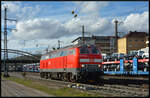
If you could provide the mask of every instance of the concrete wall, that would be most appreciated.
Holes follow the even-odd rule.
[[[127,54],[127,38],[123,37],[125,38],[122,38],[118,39],[118,53],[122,53]]]

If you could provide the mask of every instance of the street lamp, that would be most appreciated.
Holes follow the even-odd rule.
[[[116,18],[114,22],[115,24],[115,31],[116,43],[116,52],[118,52],[118,22],[119,24],[119,25],[124,22],[119,22]]]
[[[82,41],[84,45],[84,25],[82,25]],[[72,13],[74,16],[75,19],[77,16],[77,15],[73,10]]]

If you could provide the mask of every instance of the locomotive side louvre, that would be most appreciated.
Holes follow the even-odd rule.
[[[75,62],[77,62],[77,58],[75,57],[77,57],[75,53],[76,48],[71,48],[73,49],[70,49],[59,51],[49,55],[45,55],[44,54],[43,59],[40,60],[40,72],[65,72],[70,70],[66,70],[69,68],[69,69],[72,68],[76,68],[77,63]],[[46,59],[46,56],[50,56],[51,55],[53,56],[49,58],[47,57],[48,59],[45,60],[44,57],[44,55]],[[59,54],[60,52],[60,56],[56,57],[56,54],[55,53]],[[70,51],[74,50],[72,51],[75,51],[71,54],[69,54]]]

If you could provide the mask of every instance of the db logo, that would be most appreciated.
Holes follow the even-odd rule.
[[[94,62],[94,59],[91,59],[88,61],[93,62]]]

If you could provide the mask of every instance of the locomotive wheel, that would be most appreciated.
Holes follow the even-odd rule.
[[[71,74],[70,79],[70,81],[74,83],[78,81],[77,80],[76,76]]]
[[[52,79],[51,74],[52,73],[48,73],[48,78],[51,79]]]
[[[62,73],[60,78],[63,82],[64,81],[64,77]]]
[[[40,77],[43,78],[44,78],[44,74],[42,73],[40,73]]]
[[[48,79],[48,73],[45,73],[45,78]]]
[[[64,73],[63,76],[63,80],[69,82],[70,78],[68,73]]]
[[[68,76],[65,72],[64,77],[65,81],[68,81]]]
[[[62,80],[62,76],[61,73],[57,73],[57,78],[61,80]]]
[[[66,81],[65,74],[64,72],[62,75],[62,78],[60,78],[64,81]]]

